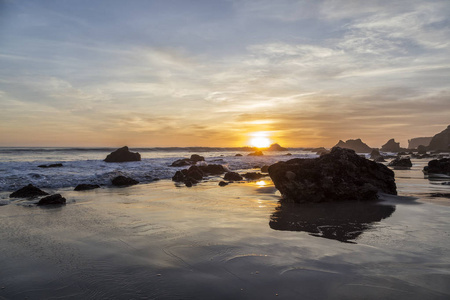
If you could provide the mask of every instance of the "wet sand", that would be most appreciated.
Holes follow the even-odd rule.
[[[216,182],[207,182],[191,188],[178,187],[168,180],[125,188],[103,188],[84,192],[60,191],[68,200],[67,206],[49,208],[12,204],[0,207],[0,298],[11,299],[306,299],[449,299],[450,293],[450,207],[410,197],[383,196],[383,202],[334,207],[314,205],[286,209],[278,203],[279,194],[269,182],[234,184],[219,188]]]

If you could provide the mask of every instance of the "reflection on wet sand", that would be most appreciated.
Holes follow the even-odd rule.
[[[308,232],[313,236],[321,237],[350,243],[365,231],[372,228],[374,222],[378,222],[386,218],[390,217],[395,210],[395,206],[391,205],[383,205],[376,202],[341,202],[339,203],[310,203],[306,204],[286,203],[280,204],[272,215],[269,225],[274,230],[297,231],[303,231]]]

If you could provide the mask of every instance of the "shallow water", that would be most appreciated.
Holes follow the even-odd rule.
[[[383,195],[383,201],[378,203],[284,207],[279,204],[279,195],[269,180],[218,187],[216,182],[205,182],[192,188],[178,187],[167,180],[125,188],[104,188],[76,193],[69,188],[59,190],[68,200],[67,206],[43,208],[32,205],[36,200],[17,199],[0,208],[0,298],[13,299],[220,299],[448,299],[450,295],[450,207],[445,205],[450,199],[429,196],[437,191],[449,193],[450,187],[427,179],[420,173],[424,161],[415,161],[412,170],[395,170],[399,196]]]

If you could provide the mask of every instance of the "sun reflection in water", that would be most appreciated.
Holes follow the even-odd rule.
[[[259,180],[261,181],[257,181],[255,184],[260,187],[263,187],[267,185],[267,182],[263,180]]]

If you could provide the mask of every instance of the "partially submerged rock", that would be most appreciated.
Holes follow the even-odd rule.
[[[104,161],[107,162],[124,162],[138,161],[142,160],[140,154],[136,152],[137,153],[130,152],[127,146],[118,149],[114,151],[108,155],[107,156]]]
[[[226,169],[222,166],[224,165],[214,164],[210,164],[208,165],[203,165],[199,166],[200,169],[203,173],[213,175],[218,175],[222,174],[226,172]]]
[[[36,187],[31,184],[28,185],[16,191],[9,195],[10,198],[23,198],[34,197],[38,196],[49,195],[49,194]]]
[[[120,175],[122,176],[118,176],[113,179],[112,180],[112,184],[115,186],[126,186],[135,185],[139,183],[140,182],[129,177],[127,177]]]
[[[262,178],[263,177],[268,176],[260,173],[254,172],[249,172],[242,175],[242,176],[248,180],[257,180]]]
[[[381,147],[381,151],[386,152],[401,152],[400,143],[395,142],[395,139],[390,139],[388,142]]]
[[[397,195],[394,176],[394,172],[385,166],[359,156],[353,150],[336,147],[331,150],[330,154],[325,154],[318,158],[310,159],[293,159],[286,162],[279,162],[269,167],[269,174],[277,188],[283,196],[282,202],[321,202],[344,201],[350,200],[355,201],[367,201],[377,199],[377,191]]]
[[[273,143],[275,144],[269,145],[271,146],[264,150],[268,151],[288,151],[288,149],[281,146],[277,143]]]
[[[435,174],[439,174],[443,175],[450,176],[450,158],[445,158],[441,159],[437,159],[429,161],[427,166],[424,167],[423,171],[426,175]]]
[[[248,156],[262,156],[264,155],[262,151],[258,150],[252,153],[248,154]]]
[[[38,206],[49,205],[61,205],[66,204],[66,199],[59,194],[55,194],[42,198],[37,204]]]
[[[218,185],[222,187],[228,185],[229,183],[224,181],[220,181]]]
[[[236,172],[227,172],[224,177],[224,180],[233,181],[239,181],[243,180],[243,177]]]
[[[98,188],[100,188],[100,186],[96,184],[80,184],[75,187],[74,191],[79,191],[90,190]]]
[[[174,167],[178,167],[194,165],[198,162],[203,161],[205,161],[204,157],[197,154],[192,154],[190,158],[186,158],[177,160],[172,163],[171,166]]]
[[[400,168],[411,168],[412,166],[412,165],[411,161],[409,157],[400,157],[396,158],[389,163],[388,166]]]
[[[372,148],[371,148],[360,139],[353,140],[351,139],[345,142],[341,140],[339,140],[339,142],[333,147],[338,147],[342,148],[351,149],[358,153],[370,153],[372,150]]]
[[[39,168],[52,168],[59,167],[63,167],[63,164],[59,163],[55,163],[57,164],[42,165],[38,165]]]

